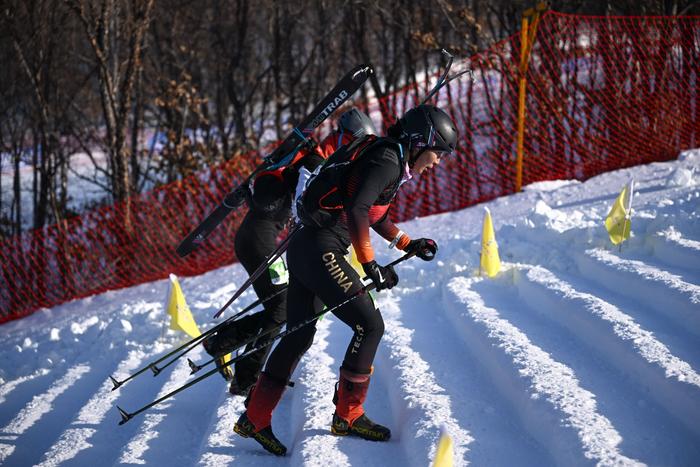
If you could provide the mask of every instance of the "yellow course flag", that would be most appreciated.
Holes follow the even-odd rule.
[[[435,457],[433,464],[433,467],[453,467],[453,443],[451,438],[443,426],[441,437],[439,441]]]
[[[609,234],[610,239],[613,244],[617,245],[630,237],[631,229],[631,206],[633,186],[633,180],[629,184],[625,185],[613,205],[605,221],[605,226]]]
[[[489,277],[494,277],[500,270],[500,260],[498,250],[498,246],[496,240],[492,221],[489,209],[485,207],[485,212],[482,233],[482,242],[480,266],[482,271]]]
[[[187,304],[178,280],[174,274],[170,274],[171,287],[167,305],[167,310],[171,317],[170,325],[170,329],[177,330],[182,330],[193,338],[197,337],[201,334]]]

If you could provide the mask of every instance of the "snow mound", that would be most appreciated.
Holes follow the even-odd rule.
[[[356,438],[331,436],[332,394],[352,331],[333,315],[318,322],[315,341],[300,363],[272,421],[276,435],[290,449],[284,460],[268,455],[257,443],[234,434],[230,427],[245,409],[242,398],[229,396],[218,372],[119,426],[118,406],[132,412],[194,378],[184,357],[154,376],[148,365],[187,338],[169,329],[163,298],[170,282],[164,280],[71,302],[0,327],[0,465],[103,465],[126,464],[204,466],[238,465],[265,466],[292,465],[423,466],[431,464],[444,431],[453,440],[453,465],[698,465],[700,458],[700,239],[700,149],[683,152],[677,161],[650,164],[600,175],[582,183],[574,181],[541,182],[527,186],[521,193],[489,202],[503,267],[497,277],[488,280],[478,274],[483,205],[412,221],[400,227],[414,238],[431,237],[440,245],[436,261],[409,260],[396,267],[401,282],[394,289],[374,295],[387,329],[374,361],[375,368],[365,408],[370,418],[393,429],[388,443],[370,443]],[[246,278],[245,270],[235,265],[179,281],[201,330],[211,327],[210,318]],[[636,183],[631,238],[619,248],[611,245],[603,222],[620,190],[633,177]],[[378,263],[390,262],[399,254],[373,235]],[[229,310],[229,317],[257,298],[250,289]],[[110,375],[121,381],[144,367],[145,371],[115,390]],[[207,360],[201,345],[187,355],[198,364]]]

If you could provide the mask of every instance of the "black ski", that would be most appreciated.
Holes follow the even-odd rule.
[[[263,170],[268,170],[284,166],[292,160],[298,151],[308,144],[311,133],[340,106],[363,85],[373,70],[370,65],[360,65],[348,72],[338,83],[316,106],[313,110],[284,140],[245,181],[228,193],[222,201],[179,245],[176,250],[180,257],[184,257],[198,247],[204,240],[224,219],[230,212],[244,204],[248,182],[258,173]]]

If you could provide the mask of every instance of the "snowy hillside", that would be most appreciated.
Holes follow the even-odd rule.
[[[274,458],[252,440],[239,438],[231,428],[243,408],[242,398],[227,396],[225,382],[216,375],[119,427],[115,403],[131,412],[188,379],[186,362],[154,378],[149,372],[112,392],[109,374],[123,378],[181,341],[183,334],[163,333],[166,280],[65,304],[0,327],[0,465],[19,466],[146,464],[151,465],[286,465],[427,466],[433,457],[442,424],[454,440],[454,465],[499,466],[528,465],[700,465],[700,151],[685,153],[678,162],[660,163],[605,174],[585,182],[547,182],[528,187],[523,193],[489,202],[504,270],[492,281],[476,276],[483,211],[482,206],[408,222],[402,228],[413,236],[433,236],[441,246],[436,260],[428,263],[414,259],[396,267],[402,282],[393,290],[376,294],[386,325],[366,406],[369,416],[393,429],[390,443],[378,443],[331,436],[332,390],[351,330],[331,316],[320,321],[314,344],[293,376],[297,386],[287,391],[272,420],[276,435],[290,448],[286,458]],[[201,327],[209,327],[210,317],[245,278],[242,268],[236,265],[193,278],[180,278],[188,303]],[[631,241],[620,250],[612,248],[602,224],[612,202],[632,175],[637,183]],[[381,263],[396,255],[375,240]],[[255,299],[249,291],[236,303],[239,309]],[[206,358],[199,348],[194,360]]]

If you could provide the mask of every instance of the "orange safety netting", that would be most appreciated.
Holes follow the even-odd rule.
[[[681,150],[697,146],[700,138],[700,17],[585,17],[548,12],[540,20],[527,74],[526,124],[523,184],[552,179],[585,179],[606,171],[648,162],[674,159]],[[194,275],[234,262],[233,239],[244,212],[235,212],[208,237],[204,245],[186,258],[179,258],[174,250],[180,241],[260,159],[253,153],[119,204],[92,211],[58,224],[7,239],[0,246],[0,322],[24,316],[42,307],[50,307],[78,297],[164,278],[170,273]],[[461,133],[457,156],[444,160],[433,173],[403,187],[391,215],[397,221],[458,209],[514,192],[520,49],[520,35],[515,35],[462,63],[473,71],[441,90],[437,103],[451,113]],[[427,82],[384,97],[369,109],[374,117],[384,119],[384,129],[396,115],[418,103],[429,87]]]

